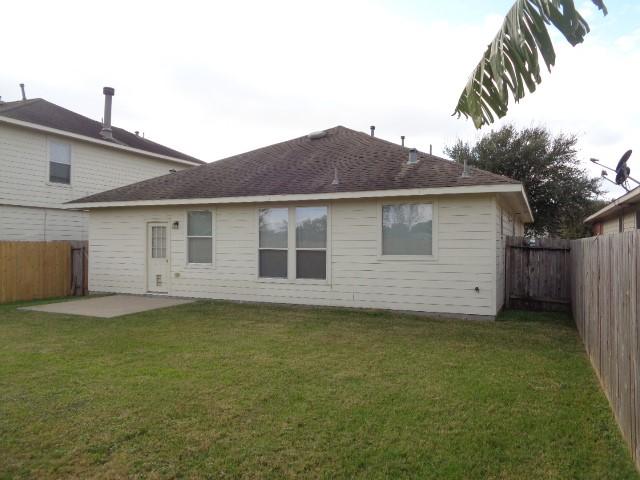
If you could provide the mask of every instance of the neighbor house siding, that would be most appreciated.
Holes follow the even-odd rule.
[[[1,227],[0,240],[15,241],[42,241],[65,240],[87,240],[88,214],[84,212],[67,211],[54,209],[8,206],[0,206],[0,223]]]
[[[90,217],[90,289],[94,291],[137,293],[146,293],[146,223],[153,221],[179,222],[179,229],[170,229],[171,275],[169,289],[171,295],[235,300],[377,308],[491,316],[495,314],[495,201],[491,195],[446,197],[420,200],[436,202],[436,259],[423,262],[382,258],[379,254],[381,203],[377,200],[347,200],[328,203],[330,214],[328,253],[330,260],[327,283],[318,284],[276,282],[257,279],[257,204],[211,206],[214,213],[214,264],[210,266],[193,266],[186,263],[186,209],[176,207],[93,210]],[[400,201],[404,199],[385,199],[384,203]]]
[[[84,196],[169,173],[170,169],[181,170],[187,166],[167,161],[115,150],[63,137],[48,135],[28,129],[0,124],[0,166],[2,170],[0,177],[0,218],[17,218],[17,222],[0,229],[0,240],[26,240],[36,237],[40,239],[50,234],[56,237],[51,239],[66,239],[70,234],[79,241],[87,236],[87,214],[58,210],[64,203]],[[49,182],[49,149],[48,144],[51,139],[71,145],[71,183],[67,185]],[[51,232],[46,232],[44,219],[45,214],[50,220]],[[16,210],[16,207],[29,207],[23,210]]]
[[[631,231],[637,229],[636,220],[636,213],[635,209],[631,210],[626,210],[622,213],[623,225],[623,231]],[[603,223],[603,234],[610,234],[619,233],[620,221],[620,215],[604,220]]]

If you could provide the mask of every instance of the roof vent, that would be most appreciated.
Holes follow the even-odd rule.
[[[415,164],[418,162],[417,155],[417,149],[413,148],[412,147],[409,151],[409,155],[408,162],[410,164]]]
[[[19,85],[21,89],[22,99],[22,101],[26,101],[27,99],[25,91],[25,87],[24,83],[20,83]]]
[[[323,130],[319,131],[316,131],[312,132],[307,135],[307,138],[311,140],[319,139],[325,137],[327,134],[327,132]]]
[[[338,171],[337,167],[334,167],[334,178],[332,182],[332,185],[339,185]]]
[[[401,137],[401,146],[404,147],[405,145],[404,146],[405,142],[405,137],[403,134]]]
[[[375,128],[377,128],[373,125],[371,126],[370,127],[370,132],[371,132],[370,134],[373,138],[375,135]]]

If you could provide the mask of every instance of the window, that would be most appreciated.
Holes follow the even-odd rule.
[[[70,144],[53,141],[49,141],[49,181],[57,183],[70,184],[71,174],[71,148]]]
[[[397,204],[395,205],[383,205],[382,210],[382,255],[432,255],[433,204]]]
[[[259,276],[265,278],[288,278],[288,208],[269,208],[259,210]]]
[[[638,209],[635,216],[636,218],[636,229],[640,229],[640,209]]]
[[[188,255],[188,263],[211,264],[213,255],[213,238],[212,215],[211,211],[192,211],[188,213],[187,229]]]
[[[624,230],[624,216],[625,215],[621,214],[618,219],[618,222],[619,232],[623,232]]]
[[[166,258],[166,227],[162,226],[152,226],[152,258]]]
[[[327,207],[301,207],[295,209],[296,215],[296,278],[301,279],[326,279],[326,257],[327,235]]]

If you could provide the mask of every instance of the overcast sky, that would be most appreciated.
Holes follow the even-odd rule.
[[[513,0],[384,0],[266,1],[190,2],[38,1],[3,2],[0,41],[2,48],[0,91],[3,100],[19,99],[19,82],[25,82],[28,97],[40,97],[100,121],[103,107],[102,86],[115,87],[113,123],[128,130],[141,130],[149,138],[209,162],[339,124],[365,132],[373,124],[379,137],[398,142],[400,135],[407,135],[407,145],[439,154],[458,138],[472,141],[488,130],[476,131],[470,121],[451,116],[462,88],[488,42],[493,38]],[[546,125],[555,132],[578,133],[581,159],[594,176],[600,171],[587,160],[594,156],[614,165],[625,150],[635,148],[630,164],[632,175],[640,176],[640,109],[638,82],[640,78],[640,3],[636,0],[606,0],[610,13],[604,18],[588,0],[577,0],[577,6],[593,27],[585,42],[574,49],[556,35],[557,65],[536,92],[511,107],[505,120],[519,126]],[[624,193],[619,187],[610,186],[610,197]]]

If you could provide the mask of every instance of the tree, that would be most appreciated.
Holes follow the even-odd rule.
[[[589,229],[582,224],[584,218],[598,209],[598,198],[601,193],[599,178],[590,178],[585,170],[580,168],[576,150],[577,136],[560,134],[554,137],[548,130],[542,127],[527,128],[519,131],[512,125],[507,125],[499,129],[485,134],[474,146],[460,140],[452,146],[446,147],[445,152],[452,158],[462,164],[466,158],[469,165],[513,178],[523,183],[529,197],[530,204],[534,217],[534,223],[527,226],[527,235],[544,236],[560,236],[564,238],[577,238],[589,235]]]
[[[582,42],[589,31],[589,25],[576,9],[573,0],[517,0],[506,16],[499,32],[487,48],[481,60],[474,70],[458,101],[454,114],[471,117],[477,129],[494,122],[494,114],[501,119],[507,112],[510,91],[516,103],[525,96],[525,87],[530,92],[535,91],[536,85],[541,83],[539,56],[540,53],[549,71],[555,63],[555,52],[546,26],[551,24],[558,28],[572,46]],[[591,0],[606,16],[607,10],[603,0]]]

